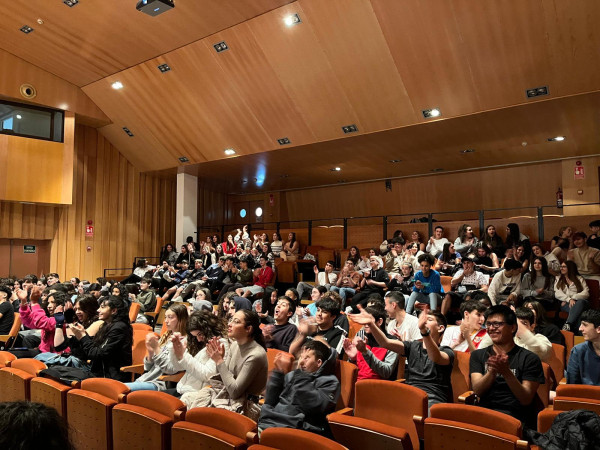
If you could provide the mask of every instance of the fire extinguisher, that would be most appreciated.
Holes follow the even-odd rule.
[[[557,208],[563,208],[563,193],[561,188],[559,187],[557,192],[556,193],[556,200]]]

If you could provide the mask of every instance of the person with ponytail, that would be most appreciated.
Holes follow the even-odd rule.
[[[143,390],[166,391],[167,387],[165,382],[158,379],[163,375],[173,374],[181,370],[172,363],[173,345],[170,340],[174,333],[184,334],[187,332],[188,312],[186,305],[179,303],[172,303],[165,313],[164,320],[167,330],[159,339],[154,332],[147,333],[145,341],[147,354],[144,360],[144,368],[145,372],[134,382],[125,383],[132,391]]]

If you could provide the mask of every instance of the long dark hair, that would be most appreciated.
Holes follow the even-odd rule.
[[[443,245],[442,256],[442,261],[446,262],[446,263],[450,261],[452,256],[449,249],[452,244],[453,243],[448,242]]]
[[[192,313],[189,317],[187,323],[187,348],[189,353],[194,356],[198,353],[205,347],[207,342],[214,337],[220,338],[224,336],[226,331],[226,324],[224,319],[215,315],[208,311],[200,310]],[[200,342],[190,333],[193,331],[199,331],[204,338],[202,342]]]
[[[467,224],[462,224],[464,225],[461,225],[458,231],[458,237],[459,237],[461,242],[464,242],[466,238],[467,230],[467,228],[471,227],[471,226]]]
[[[518,224],[514,223],[509,223],[507,226],[509,232],[506,238],[505,242],[507,247],[510,247],[517,246],[520,241],[520,230]]]
[[[254,311],[248,310],[238,310],[242,312],[244,316],[245,327],[252,326],[252,331],[251,338],[262,347],[266,350],[266,345],[264,340],[262,331],[260,327],[260,319],[258,315]]]
[[[292,236],[292,238],[290,242],[290,249],[293,246],[296,241],[296,233],[294,232],[290,232],[290,233]]]
[[[271,301],[271,296],[274,291],[278,295],[278,290],[271,286],[266,286],[262,299],[262,313],[266,314],[273,317],[275,308],[277,301],[274,305]]]
[[[87,329],[88,327],[98,319],[98,301],[93,295],[89,294],[79,295],[76,299],[75,306],[79,305],[79,307],[82,311],[88,318],[82,322],[83,327]]]
[[[522,306],[527,307],[531,306],[531,307],[535,312],[535,317],[536,315],[535,322],[536,328],[545,325],[549,323],[546,317],[546,310],[540,302],[533,300],[527,301]]]
[[[567,283],[566,279],[567,278],[575,284],[578,293],[583,291],[583,287],[579,279],[579,274],[577,266],[575,262],[569,260],[564,262],[567,267],[567,275],[565,277],[562,273],[560,276],[556,286],[561,290],[567,287]]]
[[[542,267],[541,273],[544,278],[545,276],[544,290],[549,289],[553,282],[553,276],[549,273],[547,260],[543,257],[537,256],[533,258],[530,268],[531,269],[530,274],[532,286],[535,282],[537,277],[537,271],[533,267],[534,262],[539,260]]]
[[[116,313],[109,322],[105,321],[93,339],[95,343],[99,344],[103,343],[113,326],[119,322],[124,322],[128,327],[130,335],[133,336],[133,330],[130,324],[128,306],[121,298],[113,295],[111,295],[102,300],[101,306],[106,304],[112,309],[116,309]]]

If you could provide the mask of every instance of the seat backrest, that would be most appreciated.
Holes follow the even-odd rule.
[[[277,281],[280,283],[295,283],[295,275],[297,271],[297,263],[290,261],[283,261],[283,260],[276,265]]]
[[[499,432],[495,430],[457,421],[432,418],[425,419],[424,432],[425,450],[444,448],[459,448],[463,450],[473,450],[487,448],[498,450],[506,450],[529,449],[527,441],[522,440],[517,436]]]
[[[301,430],[286,428],[268,428],[262,432],[260,439],[260,444],[278,449],[293,450],[347,450],[347,448],[331,440],[316,434]]]
[[[451,292],[452,290],[451,283],[452,277],[450,276],[444,276],[443,274],[440,278],[441,283],[445,293]]]
[[[92,378],[81,381],[81,390],[94,392],[116,402],[125,402],[126,396],[130,393],[130,389],[123,383],[119,381],[105,378]]]
[[[520,437],[522,436],[522,425],[519,420],[508,415],[489,409],[471,405],[457,404],[441,403],[432,406],[430,410],[430,418],[441,419],[452,421],[459,421],[464,423],[494,430],[503,433]]]
[[[269,375],[274,368],[274,363],[275,359],[278,354],[283,358],[284,358],[288,366],[286,372],[286,373],[291,370],[295,359],[293,355],[287,352],[275,349],[267,348],[268,370]]]
[[[465,352],[455,351],[455,355],[451,377],[451,382],[453,393],[453,399],[454,403],[458,403],[458,397],[471,389],[470,372],[469,363],[470,365],[470,353]]]
[[[555,418],[559,414],[564,411],[560,411],[545,409],[538,414],[537,421],[537,428],[538,432],[543,433],[547,432],[551,427]]]
[[[20,358],[22,359],[17,359],[11,362],[11,368],[23,370],[25,372],[29,373],[30,375],[37,376],[40,371],[48,367],[42,362],[31,358]]]
[[[537,398],[535,401],[539,410],[546,408],[549,404],[550,391],[553,387],[552,384],[553,376],[551,368],[548,364],[543,362],[542,364],[545,381],[545,383],[539,385],[537,392]]]
[[[143,364],[144,357],[146,356],[147,350],[145,343],[145,341],[148,331],[142,330],[135,330],[134,328],[133,335],[132,358],[132,365]]]
[[[9,352],[4,351],[0,351],[0,367],[5,366],[9,366],[11,362],[17,359],[17,357],[13,354]]]
[[[140,304],[136,302],[132,302],[129,309],[129,318],[131,323],[134,323],[140,310],[141,305]]]
[[[317,253],[317,259],[318,267],[323,270],[325,266],[328,261],[334,261],[334,266],[335,264],[335,251],[332,249],[319,249]]]
[[[46,378],[36,377],[31,380],[30,387],[30,397],[31,401],[41,403],[55,409],[63,418],[67,419],[67,404],[66,397],[67,393],[71,388],[52,379]]]
[[[565,346],[558,344],[552,343],[553,353],[549,362],[555,382],[556,382],[553,387],[557,385],[564,376],[565,362]]]
[[[355,385],[357,380],[358,370],[357,366],[346,361],[341,360],[337,360],[336,365],[335,374],[340,383],[340,396],[335,409],[337,410],[354,406]]]
[[[141,323],[132,323],[131,325],[134,331],[145,331],[146,333],[151,332],[152,332],[152,327],[149,325]]]
[[[135,391],[127,395],[127,404],[137,406],[151,410],[170,418],[173,421],[183,420],[185,416],[186,408],[185,404],[175,397],[164,392],[150,391]]]
[[[382,380],[361,380],[356,383],[356,396],[354,416],[382,423],[391,426],[404,428],[409,434],[414,448],[419,448],[419,433],[413,420],[413,416],[427,417],[428,412],[428,395],[422,390],[404,383]]]
[[[11,367],[5,367],[0,369],[0,402],[9,402],[30,400],[30,382],[35,376],[23,370]]]
[[[245,440],[248,433],[256,430],[257,424],[249,418],[240,414],[220,408],[193,408],[186,412],[185,421],[208,426],[233,435]]]
[[[565,340],[566,352],[566,361],[567,365],[570,355],[572,349],[574,345],[574,337],[575,337],[573,332],[564,330],[560,330]]]
[[[567,384],[563,384],[558,386],[556,390],[556,397],[575,397],[587,399],[600,400],[600,386],[584,385]]]
[[[21,320],[20,313],[16,312],[14,314],[14,319],[13,324],[10,331],[9,330],[8,336],[13,338],[17,336],[19,331],[21,327]]]
[[[600,309],[600,285],[599,281],[592,279],[585,279],[588,286],[589,292],[589,297],[588,299],[590,308],[595,309]]]
[[[155,308],[154,312],[157,316],[159,314],[165,302],[165,299],[161,297],[157,297],[156,307]]]

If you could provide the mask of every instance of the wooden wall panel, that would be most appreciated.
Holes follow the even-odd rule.
[[[51,240],[50,257],[50,270],[58,272],[64,280],[72,276],[88,279],[94,279],[103,274],[103,268],[130,267],[135,256],[155,256],[166,242],[175,240],[175,180],[154,177],[141,173],[133,166],[101,135],[93,128],[77,126],[75,132],[73,203],[69,206],[50,206],[0,202],[0,238]],[[94,223],[94,237],[85,237],[85,227],[89,219]]]

